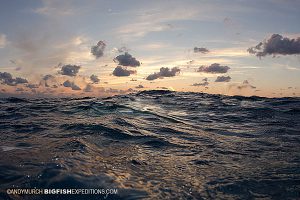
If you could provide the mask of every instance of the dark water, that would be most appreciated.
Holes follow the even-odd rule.
[[[300,98],[283,98],[271,99],[255,97],[232,97],[216,95],[154,91],[140,93],[103,99],[92,98],[74,99],[23,99],[13,98],[1,99],[0,116],[0,186],[1,190],[0,199],[173,199],[300,199]],[[6,195],[6,188],[118,188],[118,194],[105,196],[51,196],[26,195],[21,197]]]

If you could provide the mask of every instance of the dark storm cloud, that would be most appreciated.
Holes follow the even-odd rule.
[[[0,81],[4,84],[11,86],[14,86],[20,84],[28,83],[28,82],[25,78],[21,78],[19,77],[13,78],[13,77],[10,73],[6,72],[0,72]]]
[[[230,82],[231,78],[230,76],[218,76],[215,81],[216,82]]]
[[[126,76],[131,76],[129,75],[134,74],[137,72],[133,70],[129,70],[120,66],[118,66],[114,69],[113,74],[115,76],[119,76],[117,77]]]
[[[225,73],[231,68],[227,66],[223,66],[218,63],[214,63],[208,66],[200,66],[197,71],[199,72],[212,73]]]
[[[295,39],[290,39],[286,37],[284,37],[278,34],[273,34],[270,38],[262,42],[261,42],[254,47],[250,47],[247,51],[251,54],[253,54],[260,58],[269,55],[277,56],[275,55],[291,55],[300,54],[300,37],[299,37]]]
[[[79,70],[81,67],[77,65],[71,65],[70,64],[62,66],[61,70],[61,74],[63,75],[70,76],[76,76],[79,71]]]
[[[194,53],[203,53],[204,54],[209,53],[209,50],[207,48],[199,47],[194,47]]]
[[[172,77],[177,75],[180,71],[181,70],[177,67],[174,67],[170,69],[167,67],[162,67],[161,69],[160,67],[160,72],[158,72],[151,74],[147,77],[146,76],[146,80],[154,80],[159,78],[168,77]]]
[[[81,90],[81,88],[75,84],[75,83],[68,80],[64,82],[63,85],[65,87],[69,87],[73,90]]]
[[[103,56],[104,54],[104,52],[106,45],[104,42],[105,41],[99,41],[97,44],[97,45],[91,47],[91,52],[96,58],[97,59]]]
[[[101,80],[97,77],[99,76],[97,76],[93,74],[93,75],[90,76],[90,80],[94,83],[99,83],[100,81]]]
[[[131,55],[129,53],[125,52],[124,54],[117,56],[114,60],[114,61],[118,61],[119,65],[126,66],[135,67],[140,66],[140,62],[135,58]]]

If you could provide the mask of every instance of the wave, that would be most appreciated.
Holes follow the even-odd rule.
[[[99,188],[117,188],[120,193],[105,198],[112,199],[250,199],[254,198],[277,199],[298,199],[300,184],[300,132],[300,98],[272,98],[214,95],[202,93],[180,92],[157,90],[103,98],[94,98],[32,99],[12,98],[0,99],[0,153],[0,199],[17,199],[17,197],[6,195],[5,188]],[[35,196],[34,199],[66,199],[74,197],[64,196]],[[89,199],[96,199],[96,196],[89,196]],[[27,200],[32,196],[22,196]],[[84,197],[76,195],[76,200]]]

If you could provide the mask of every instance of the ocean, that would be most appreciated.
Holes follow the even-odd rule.
[[[48,98],[30,99],[10,97],[0,99],[0,199],[142,199],[300,199],[300,98],[275,98],[228,96],[197,93],[162,91],[145,91],[137,93],[104,98]],[[24,195],[8,194],[7,189],[18,189],[16,188],[83,189],[117,189],[117,194],[80,194]]]

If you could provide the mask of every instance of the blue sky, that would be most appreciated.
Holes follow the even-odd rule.
[[[290,39],[296,39],[300,37],[299,17],[300,2],[291,0],[285,1],[281,0],[249,1],[202,1],[198,0],[150,1],[137,0],[111,1],[103,1],[89,0],[85,1],[31,0],[26,1],[18,0],[11,1],[2,1],[0,9],[0,72],[8,72],[14,77],[22,77],[27,79],[29,83],[21,84],[1,84],[1,94],[32,95],[107,95],[137,90],[166,88],[179,91],[190,91],[227,94],[233,95],[286,96],[300,96],[300,58],[298,53],[281,55],[268,55],[261,58],[247,52],[248,48],[253,47],[275,34],[279,34]],[[141,63],[139,67],[121,66],[126,70],[136,71],[128,76],[114,76],[113,71],[118,65],[113,58],[125,53],[116,50],[125,46],[129,53]],[[225,73],[208,73],[198,71],[199,67],[204,66],[208,67],[215,63],[231,68]],[[67,76],[60,73],[63,65],[77,65],[81,67],[76,76]],[[97,59],[91,53],[91,47],[96,45],[98,41],[102,41],[106,44],[103,56]],[[162,67],[179,68],[180,72],[166,77],[159,72]],[[80,90],[64,87],[63,83],[68,80],[79,86]],[[214,82],[218,76],[230,76],[230,82]],[[208,49],[208,53],[194,53],[194,47],[200,47]],[[43,81],[43,76],[49,74],[55,76],[46,85]],[[88,78],[93,74],[99,77],[100,83],[94,83]],[[146,79],[149,75],[157,72],[159,78],[152,81]],[[204,78],[208,79],[208,85],[192,86],[196,83],[203,83]],[[85,90],[88,84],[91,90]],[[144,88],[135,88],[141,84]]]

